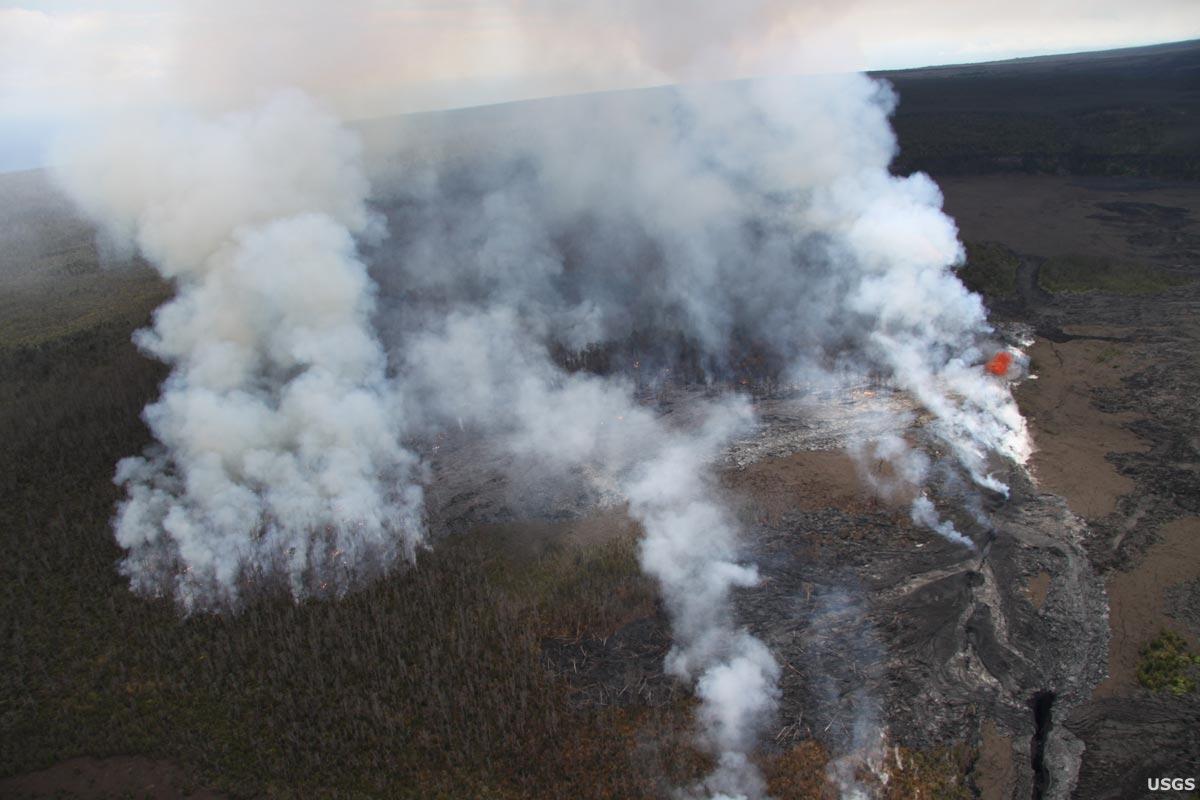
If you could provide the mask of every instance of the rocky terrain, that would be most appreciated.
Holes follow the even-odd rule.
[[[851,437],[871,434],[882,408],[910,409],[906,399],[881,387],[865,387],[837,397],[783,392],[756,400],[759,429],[727,451],[721,475],[747,520],[746,557],[759,565],[763,584],[740,595],[738,613],[786,665],[776,747],[815,738],[835,753],[865,760],[884,743],[925,750],[969,741],[977,750],[969,780],[985,797],[1136,797],[1145,792],[1147,776],[1186,774],[1200,755],[1197,695],[1164,695],[1140,687],[1135,676],[1141,648],[1164,626],[1196,642],[1195,588],[1200,571],[1197,519],[1200,364],[1196,359],[1200,227],[1194,214],[1200,198],[1190,186],[1111,180],[1100,183],[1011,178],[989,207],[978,187],[962,223],[966,237],[980,236],[1021,221],[1005,203],[1068,193],[1097,265],[1114,254],[1171,279],[1142,292],[1048,291],[1041,270],[1059,254],[1035,238],[1005,240],[1015,255],[1013,292],[988,296],[996,322],[1020,337],[1032,334],[1033,376],[1016,389],[1039,446],[1030,470],[1008,469],[1011,496],[987,498],[993,531],[975,530],[976,552],[911,525],[902,509],[875,499],[860,480],[845,447]],[[581,703],[657,703],[674,696],[659,664],[670,643],[664,618],[639,619],[603,639],[549,645],[548,656],[577,686]],[[518,491],[565,516],[584,515],[603,495],[548,495]],[[655,399],[665,415],[686,415],[686,391]],[[484,518],[513,519],[522,513],[494,502]],[[966,181],[948,190],[951,212]]]
[[[739,596],[738,617],[769,644],[784,666],[782,707],[772,747],[784,748],[809,739],[819,740],[835,755],[864,763],[893,744],[920,751],[978,740],[985,721],[1002,733],[1013,778],[1008,796],[1069,797],[1079,771],[1083,746],[1064,721],[1104,677],[1109,635],[1104,587],[1085,546],[1092,533],[1060,497],[1040,489],[1017,468],[1010,471],[1011,497],[990,499],[994,531],[981,533],[978,550],[952,543],[909,523],[903,509],[878,502],[859,484],[854,466],[844,451],[847,436],[869,430],[877,398],[860,396],[818,406],[806,399],[760,401],[761,426],[756,435],[735,445],[728,454],[722,478],[748,521],[745,557],[760,566],[762,585]],[[547,655],[579,690],[578,703],[665,703],[681,690],[662,674],[662,660],[671,642],[665,618],[636,619],[606,638],[548,643]],[[597,497],[551,493],[545,501],[561,515],[586,515]],[[515,518],[517,514],[500,502],[488,507],[483,523]]]

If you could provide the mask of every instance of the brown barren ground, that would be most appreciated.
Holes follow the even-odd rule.
[[[975,779],[980,792],[980,800],[1008,800],[1011,796],[1015,775],[1013,760],[1011,737],[1006,736],[997,729],[994,723],[989,720],[982,725],[979,757],[975,767]]]
[[[1045,572],[1041,572],[1031,578],[1027,587],[1027,592],[1034,607],[1040,610],[1046,599],[1049,591],[1051,577],[1049,573]]]
[[[834,507],[851,513],[867,510],[879,510],[882,504],[860,480],[858,469],[850,455],[841,450],[824,451],[802,451],[783,458],[769,458],[748,465],[742,470],[726,477],[727,485],[752,503],[754,512],[766,522],[775,522],[781,514],[794,510],[816,510]]]
[[[1167,589],[1200,574],[1200,550],[1194,546],[1200,534],[1200,518],[1189,517],[1176,520],[1163,526],[1160,532],[1160,541],[1151,547],[1133,570],[1111,573],[1106,584],[1110,600],[1110,623],[1112,631],[1109,658],[1109,678],[1096,689],[1097,696],[1127,695],[1138,689],[1136,674],[1141,648],[1163,629],[1169,627],[1184,637],[1194,651],[1200,642],[1185,626],[1174,625],[1165,612],[1165,594]]]
[[[1106,458],[1108,453],[1146,450],[1143,441],[1123,427],[1138,417],[1129,413],[1103,413],[1093,406],[1092,393],[1096,388],[1112,386],[1138,368],[1140,354],[1135,346],[1095,340],[1074,340],[1059,344],[1040,339],[1029,350],[1037,380],[1028,380],[1019,387],[1018,399],[1033,428],[1036,450],[1031,464],[1033,473],[1042,487],[1063,496],[1074,513],[1087,519],[1098,519],[1114,511],[1116,498],[1133,490],[1134,482],[1120,473]]]

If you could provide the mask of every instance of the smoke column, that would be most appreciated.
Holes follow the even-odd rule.
[[[246,585],[261,578],[284,576],[296,598],[343,588],[364,570],[384,568],[420,543],[421,492],[411,479],[417,462],[401,445],[395,396],[385,379],[383,350],[369,325],[375,292],[351,236],[368,232],[373,221],[364,203],[366,188],[355,139],[300,94],[285,94],[256,111],[205,121],[184,117],[124,126],[63,150],[57,175],[70,196],[115,240],[134,243],[176,288],[176,297],[155,312],[153,328],[137,332],[138,347],[172,367],[161,396],[143,414],[158,444],[118,465],[116,480],[128,490],[114,523],[118,543],[128,552],[121,568],[138,592],[171,592],[186,611],[234,604]]]

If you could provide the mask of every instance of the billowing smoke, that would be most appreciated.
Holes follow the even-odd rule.
[[[178,288],[137,344],[172,367],[161,397],[144,412],[157,444],[118,465],[117,480],[128,489],[114,522],[126,573],[138,592],[171,592],[188,611],[236,605],[250,585],[284,579],[295,596],[341,592],[408,559],[424,541],[421,442],[450,429],[470,432],[526,469],[571,476],[615,493],[642,527],[641,564],[659,582],[676,638],[666,668],[696,688],[701,743],[715,756],[716,770],[690,793],[708,797],[762,797],[766,788],[751,759],[757,737],[776,709],[779,668],[765,644],[736,621],[732,596],[756,585],[756,570],[739,559],[738,526],[710,469],[730,440],[753,426],[752,404],[739,389],[886,383],[912,397],[924,414],[918,441],[909,415],[896,414],[890,433],[857,443],[863,462],[886,461],[889,473],[872,477],[881,491],[905,500],[915,521],[966,545],[971,540],[937,514],[936,489],[1005,491],[995,465],[1030,455],[1025,427],[1003,379],[982,367],[997,347],[982,304],[952,273],[963,252],[930,178],[889,174],[896,143],[887,120],[896,100],[889,88],[861,75],[762,80],[582,97],[495,110],[464,127],[461,116],[430,118],[371,133],[380,181],[367,207],[368,187],[355,138],[300,94],[282,94],[256,110],[207,120],[181,117],[128,125],[63,150],[61,183],[113,240],[134,243]],[[629,44],[638,59],[668,73],[680,62],[695,76],[697,60],[660,44],[652,26]],[[689,412],[663,417],[645,398],[647,389],[685,393]]]
[[[926,175],[899,177],[888,173],[896,142],[886,119],[896,100],[886,86],[852,74],[799,81],[768,80],[573,99],[527,107],[486,133],[453,152],[483,150],[484,157],[456,155],[436,168],[409,161],[406,182],[394,190],[393,238],[376,271],[389,297],[417,291],[422,302],[501,304],[534,321],[546,337],[572,351],[597,342],[641,342],[625,361],[680,368],[677,334],[687,342],[688,362],[705,381],[733,381],[748,355],[781,385],[848,385],[881,378],[911,395],[931,418],[923,427],[933,458],[901,436],[912,420],[899,415],[887,440],[858,442],[856,453],[891,464],[884,493],[911,498],[913,520],[966,543],[923,491],[933,473],[954,465],[972,485],[1003,493],[991,459],[1027,460],[1029,438],[1006,382],[980,366],[998,347],[979,297],[967,291],[950,268],[963,257],[953,222],[940,211],[941,193]],[[429,126],[414,135],[435,140],[452,129]]]
[[[888,174],[896,143],[886,120],[895,100],[888,89],[859,75],[795,81],[761,81],[572,99],[520,107],[474,138],[436,119],[408,132],[414,139],[388,171],[402,179],[379,190],[393,234],[373,255],[373,271],[382,285],[384,338],[398,359],[404,390],[426,425],[468,424],[488,431],[514,453],[559,469],[587,463],[586,474],[618,489],[644,528],[643,566],[660,581],[678,643],[667,664],[673,674],[696,681],[704,741],[718,757],[718,769],[697,792],[711,796],[761,796],[764,784],[747,755],[776,705],[778,666],[762,643],[732,620],[731,593],[755,585],[754,571],[736,560],[736,529],[704,469],[736,432],[747,412],[733,413],[720,389],[768,379],[776,386],[888,383],[911,396],[922,410],[921,441],[909,441],[912,416],[896,413],[889,435],[858,443],[864,461],[884,459],[890,472],[879,488],[910,503],[913,521],[968,547],[974,542],[940,517],[931,495],[940,486],[977,512],[975,490],[1003,491],[993,465],[1029,457],[1027,434],[1005,382],[982,367],[997,345],[979,298],[965,290],[951,268],[963,256],[953,223],[940,211],[941,195],[928,177]],[[699,422],[666,424],[633,400],[638,387],[661,390],[691,380],[718,390]],[[455,142],[433,161],[426,154],[448,138]]]
[[[57,170],[61,184],[111,239],[134,243],[177,288],[176,297],[156,311],[152,328],[137,333],[139,348],[173,368],[160,396],[143,414],[157,442],[142,456],[122,460],[115,479],[128,490],[114,523],[118,543],[128,552],[121,568],[138,592],[171,592],[186,610],[235,604],[247,582],[284,576],[297,597],[343,588],[348,577],[389,564],[421,542],[421,490],[414,480],[417,462],[401,443],[397,397],[385,377],[385,355],[369,324],[375,292],[352,236],[368,234],[374,221],[364,202],[367,189],[355,139],[300,94],[285,94],[257,111],[209,121],[181,118],[123,127],[63,149]]]

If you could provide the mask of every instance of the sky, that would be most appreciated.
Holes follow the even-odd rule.
[[[179,0],[158,3],[143,0],[0,2],[0,171],[43,164],[48,144],[61,130],[109,115],[184,107],[214,110],[246,106],[284,85],[304,88],[347,119],[683,81],[949,64],[1167,42],[1200,37],[1200,2],[1189,0],[1010,0],[1006,3],[932,0],[517,0]]]

